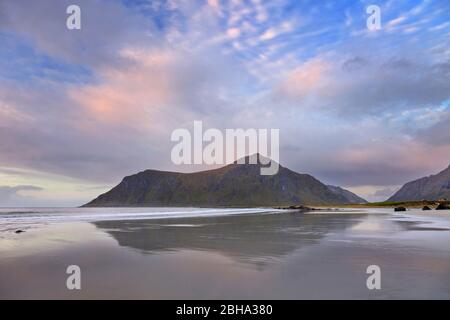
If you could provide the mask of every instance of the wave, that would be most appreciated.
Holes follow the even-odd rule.
[[[145,208],[77,208],[61,209],[57,208],[35,209],[28,210],[18,209],[14,210],[8,209],[0,209],[0,225],[8,224],[9,225],[16,223],[34,223],[39,222],[48,223],[52,222],[87,221],[122,220],[140,220],[170,218],[197,217],[205,217],[244,214],[252,214],[276,212],[281,211],[276,209],[266,208],[241,208],[237,209],[219,208]]]

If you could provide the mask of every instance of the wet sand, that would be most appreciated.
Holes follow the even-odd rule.
[[[420,209],[417,210],[407,211],[408,215],[409,214],[420,216],[429,217],[433,218],[433,217],[449,219],[450,221],[450,210],[436,210],[424,211]]]
[[[28,224],[24,233],[16,234],[11,229],[0,231],[0,299],[51,299],[284,299],[450,299],[450,220],[442,218],[418,215],[414,213],[398,214],[376,209],[363,211],[355,209],[344,214],[323,212],[309,214],[288,212],[258,213],[226,216],[88,221],[74,221]],[[74,264],[80,266],[82,289],[70,291],[66,287],[66,267]],[[368,265],[378,265],[381,269],[381,290],[368,290],[366,284]]]

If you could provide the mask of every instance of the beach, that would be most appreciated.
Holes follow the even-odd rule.
[[[404,213],[395,213],[390,209],[347,209],[302,213],[286,210],[256,209],[137,208],[92,209],[4,209],[0,210],[0,299],[258,299],[450,299],[450,220],[447,212],[424,213],[419,210],[410,210]],[[81,271],[81,290],[68,290],[66,286],[66,270],[69,265],[78,265]],[[369,290],[366,283],[368,277],[367,268],[372,265],[380,266],[381,274],[381,290]]]
[[[416,210],[411,210],[407,211],[408,214],[412,214],[413,215],[426,217],[447,219],[450,220],[450,210],[438,210],[424,211],[420,209]]]

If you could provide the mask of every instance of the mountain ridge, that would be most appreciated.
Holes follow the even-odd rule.
[[[407,201],[430,200],[450,199],[450,166],[436,174],[424,177],[406,183],[394,194],[386,201]]]
[[[346,192],[338,192],[308,174],[298,173],[280,165],[278,173],[271,176],[260,175],[261,163],[249,164],[246,156],[247,163],[243,164],[235,162],[220,168],[190,173],[183,173],[150,169],[142,171],[136,174],[124,177],[120,183],[110,190],[84,205],[86,207],[161,206],[227,207],[279,206],[303,204],[328,205],[354,203],[356,195],[347,190],[338,188]],[[347,198],[351,193],[352,199]]]
[[[363,204],[368,203],[368,201],[359,196],[352,192],[341,187],[332,185],[327,185],[333,192],[344,195],[349,201],[350,204]]]

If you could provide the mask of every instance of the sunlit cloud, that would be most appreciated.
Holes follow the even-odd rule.
[[[201,119],[210,127],[225,128],[230,127],[281,128],[281,163],[296,170],[313,174],[325,182],[363,191],[366,196],[380,197],[382,188],[391,190],[407,180],[429,174],[447,166],[450,153],[449,121],[450,78],[449,5],[445,1],[419,0],[408,2],[382,1],[382,29],[375,34],[367,32],[365,7],[361,2],[336,4],[284,0],[279,2],[210,0],[206,1],[78,1],[85,15],[81,32],[73,33],[64,28],[65,6],[72,2],[44,0],[30,3],[26,11],[16,0],[0,2],[0,145],[0,166],[6,170],[19,170],[21,174],[3,174],[3,187],[36,186],[44,189],[26,191],[44,202],[69,199],[71,204],[91,199],[96,187],[113,185],[125,175],[148,168],[179,170],[170,163],[170,131]],[[5,189],[15,198],[26,190]],[[181,168],[189,172],[195,168]],[[32,171],[40,175],[27,175]]]

